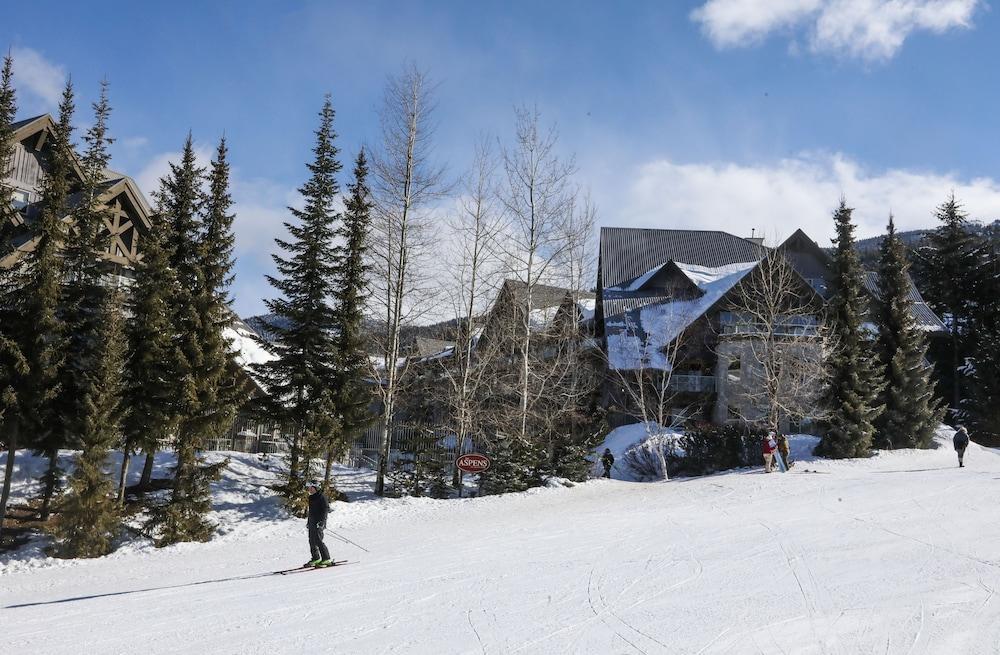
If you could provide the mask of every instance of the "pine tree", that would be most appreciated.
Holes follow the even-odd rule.
[[[289,208],[294,220],[284,223],[291,236],[290,240],[276,239],[276,243],[287,255],[272,255],[279,275],[266,278],[281,297],[266,301],[269,311],[278,318],[271,326],[275,334],[275,360],[257,366],[256,370],[276,403],[271,410],[294,428],[289,457],[289,478],[283,491],[287,498],[301,497],[303,448],[307,433],[311,433],[309,422],[328,391],[335,365],[334,312],[329,302],[335,291],[336,258],[333,244],[335,223],[339,217],[333,204],[339,189],[335,177],[341,166],[337,159],[336,135],[333,129],[334,111],[328,94],[320,114],[320,125],[315,134],[314,159],[308,166],[310,178],[299,190],[305,201],[304,209]]]
[[[67,81],[59,108],[59,116],[50,140],[49,167],[41,189],[41,212],[34,231],[35,247],[25,257],[18,283],[19,340],[29,368],[28,376],[21,386],[22,432],[29,438],[31,447],[50,460],[43,478],[43,496],[40,518],[47,521],[52,497],[57,489],[61,474],[58,464],[58,450],[68,445],[63,440],[64,432],[53,406],[59,392],[58,380],[63,348],[64,330],[58,314],[64,270],[60,250],[66,238],[64,218],[69,214],[69,198],[74,182],[74,157],[72,143],[72,121],[75,108],[72,84]]]
[[[2,536],[4,522],[18,443],[17,420],[19,413],[19,398],[18,389],[20,382],[28,373],[27,362],[18,343],[15,283],[16,277],[13,272],[0,266],[0,440],[7,448],[7,457],[3,485],[0,495],[0,536]],[[16,114],[16,97],[12,79],[13,73],[13,59],[9,54],[5,57],[0,80],[0,259],[6,256],[18,212],[8,200],[11,196],[10,189],[3,183],[11,168],[15,149],[13,125]]]
[[[201,253],[201,214],[205,201],[202,185],[205,170],[197,166],[192,137],[190,133],[185,141],[180,164],[170,164],[170,172],[161,182],[159,201],[164,220],[170,222],[172,245],[169,261],[176,280],[170,299],[171,331],[180,355],[172,378],[178,419],[174,445],[177,457],[171,497],[166,510],[154,513],[152,523],[160,529],[159,546],[190,540],[207,541],[214,527],[204,518],[210,508],[208,485],[212,475],[204,475],[197,456],[201,443],[202,417],[200,413],[203,374],[199,369],[205,351],[198,338],[204,333],[204,321],[211,319],[200,313],[199,297],[204,287]]]
[[[994,223],[986,229],[982,263],[979,267],[982,285],[976,299],[975,326],[975,343],[968,366],[963,366],[962,370],[969,383],[969,398],[963,402],[963,407],[969,416],[974,433],[990,441],[1000,436],[1000,223]]]
[[[931,446],[934,432],[942,416],[934,391],[930,367],[925,363],[926,345],[924,334],[917,326],[914,318],[910,279],[908,273],[909,265],[903,243],[896,234],[893,218],[890,216],[886,238],[882,241],[879,275],[881,301],[879,305],[878,318],[879,337],[877,343],[880,360],[886,374],[886,385],[881,398],[885,409],[876,422],[879,443],[889,448],[927,448]]]
[[[82,179],[78,202],[74,205],[72,227],[67,232],[62,252],[65,280],[62,286],[60,314],[65,333],[59,378],[60,391],[56,401],[56,412],[60,418],[58,426],[62,432],[61,441],[68,446],[77,447],[91,436],[84,434],[92,420],[92,398],[103,392],[92,385],[101,381],[91,373],[100,367],[100,358],[105,347],[101,340],[108,287],[101,281],[104,273],[102,256],[107,249],[108,239],[104,224],[111,221],[109,210],[100,197],[105,180],[104,173],[110,163],[108,148],[113,141],[108,135],[108,119],[111,110],[107,94],[107,82],[102,82],[98,101],[93,106],[95,116],[94,123],[83,138],[87,146],[81,161]]]
[[[183,365],[179,348],[175,344],[171,311],[171,303],[177,280],[170,266],[172,227],[169,221],[161,221],[143,240],[143,256],[135,268],[135,281],[131,288],[126,326],[128,350],[123,394],[128,411],[123,424],[124,440],[122,466],[119,479],[118,500],[123,503],[129,459],[133,452],[144,451],[150,460],[160,444],[166,441],[175,431],[178,419],[173,381],[176,370]]]
[[[952,193],[946,201],[936,209],[936,218],[942,223],[932,233],[926,236],[917,251],[914,266],[923,296],[930,307],[945,320],[950,332],[950,365],[942,366],[942,381],[951,387],[952,412],[957,412],[962,406],[963,391],[959,369],[970,354],[974,345],[970,338],[975,309],[975,299],[980,296],[981,243],[969,228],[968,217]]]
[[[106,293],[98,315],[100,327],[93,368],[86,372],[85,394],[79,405],[85,409],[80,426],[81,453],[77,456],[75,468],[69,479],[69,491],[62,503],[62,514],[55,533],[57,540],[56,552],[62,557],[98,557],[109,553],[120,528],[120,516],[114,494],[115,486],[106,469],[110,451],[119,442],[121,415],[122,368],[124,363],[124,341],[121,297],[116,291]]]
[[[350,195],[346,201],[342,225],[337,232],[342,242],[335,269],[335,300],[334,327],[336,355],[333,388],[336,412],[339,417],[339,429],[327,450],[324,482],[328,485],[334,449],[345,445],[369,424],[371,418],[369,410],[370,395],[366,381],[368,362],[363,326],[365,303],[367,298],[369,266],[368,261],[372,201],[367,181],[368,169],[365,155],[362,149],[356,158],[354,170],[354,183],[348,186]]]
[[[208,178],[209,193],[203,206],[199,247],[199,263],[202,285],[194,290],[193,300],[200,319],[199,331],[196,336],[199,347],[199,357],[193,371],[196,379],[197,411],[195,419],[188,422],[188,428],[197,435],[196,439],[199,444],[224,432],[232,425],[239,407],[247,398],[248,389],[224,331],[231,327],[234,316],[229,306],[228,288],[232,281],[234,235],[232,227],[235,216],[231,213],[232,201],[229,191],[229,170],[227,143],[223,137],[219,143]]]
[[[834,214],[837,234],[833,258],[830,285],[832,295],[827,315],[835,347],[827,362],[830,383],[829,400],[830,417],[827,432],[819,447],[825,456],[836,458],[860,457],[868,455],[872,446],[874,431],[874,421],[883,409],[875,403],[882,388],[881,375],[868,333],[863,325],[867,316],[867,305],[862,284],[863,271],[854,245],[852,211],[843,199]]]

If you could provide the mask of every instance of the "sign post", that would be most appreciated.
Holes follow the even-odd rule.
[[[481,473],[489,469],[491,462],[487,456],[476,453],[470,453],[456,457],[455,464],[459,472],[459,497],[462,497],[463,485],[463,473]]]

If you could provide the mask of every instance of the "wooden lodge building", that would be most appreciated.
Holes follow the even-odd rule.
[[[777,333],[808,342],[809,334],[816,334],[824,305],[830,299],[831,256],[799,229],[774,250],[763,245],[761,239],[746,239],[722,231],[616,228],[601,229],[598,271],[595,333],[607,355],[608,373],[605,400],[615,425],[638,422],[642,414],[625,385],[669,373],[671,420],[678,424],[691,419],[722,423],[746,419],[753,414],[741,385],[753,383],[754,365],[748,351],[755,328],[731,308],[744,285],[751,283],[769,257],[780,251],[798,279],[796,293],[809,298],[816,312],[779,327]],[[947,333],[944,324],[926,304],[911,280],[912,311],[918,326],[933,336]],[[872,301],[879,302],[878,272],[866,271],[863,286]],[[782,418],[781,429],[803,429],[810,422],[807,416],[793,424]]]
[[[55,126],[53,118],[47,114],[13,123],[15,148],[8,174],[2,181],[11,194],[10,200],[18,210],[11,240],[0,245],[0,267],[9,268],[35,247],[38,238],[33,227],[40,214],[41,187],[49,163],[51,139]],[[137,184],[129,175],[105,169],[100,201],[112,210],[112,218],[105,223],[107,249],[104,254],[109,285],[128,285],[133,278],[132,269],[142,256],[143,238],[156,228],[157,217]],[[205,446],[209,449],[276,450],[282,448],[276,426],[263,423],[241,414],[228,433]],[[236,360],[245,371],[251,363],[265,360],[272,355],[254,339],[254,332],[234,314],[233,323],[226,333],[236,352]],[[78,163],[74,161],[75,180],[72,185],[69,199],[70,213],[62,220],[72,223],[72,209],[80,200],[83,173]]]

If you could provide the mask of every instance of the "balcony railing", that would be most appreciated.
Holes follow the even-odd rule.
[[[702,393],[715,391],[716,387],[716,378],[713,376],[682,374],[671,374],[669,387],[675,391],[694,392]]]

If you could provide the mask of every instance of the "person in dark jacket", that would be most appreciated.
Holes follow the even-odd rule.
[[[308,502],[308,508],[307,525],[311,555],[311,559],[305,566],[323,567],[332,565],[332,560],[323,539],[329,509],[329,505],[317,481],[311,479],[307,484],[306,488],[309,495]]]
[[[783,434],[778,434],[776,438],[777,447],[777,451],[780,455],[785,465],[786,469],[791,467],[792,463],[790,459],[790,450],[787,436]]]
[[[604,468],[603,478],[611,478],[611,469],[614,463],[615,459],[609,448],[606,448],[601,458],[601,462]]]
[[[953,444],[957,454],[960,467],[964,467],[964,455],[965,451],[968,446],[970,441],[968,433],[964,426],[959,426],[953,438]]]

